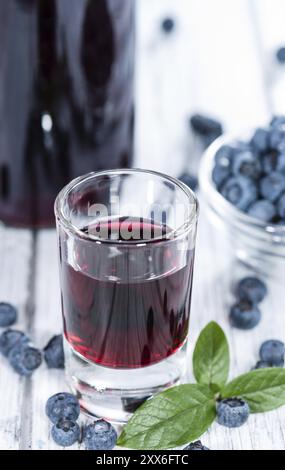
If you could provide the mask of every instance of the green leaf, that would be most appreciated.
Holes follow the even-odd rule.
[[[228,377],[230,361],[229,348],[226,336],[223,331],[217,323],[211,322],[201,332],[196,344],[193,356],[193,369],[194,375],[198,383],[208,385],[215,384],[221,387],[226,383]]]
[[[146,402],[137,410],[123,430],[117,442],[119,446],[135,449],[148,450],[172,448],[183,445],[198,438],[207,430],[214,420],[216,415],[215,401],[212,393],[207,386],[196,384],[186,384],[171,388],[157,395],[152,399]]]
[[[243,375],[241,375],[225,386],[221,393],[223,398],[239,396],[248,402],[252,413],[256,413],[269,411],[279,407],[285,404],[285,369],[279,368],[272,368],[268,369],[263,369],[255,370]]]

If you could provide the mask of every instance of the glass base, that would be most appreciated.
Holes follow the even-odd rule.
[[[81,407],[86,413],[92,416],[99,417],[115,423],[126,423],[130,418],[136,409],[148,398],[178,383],[185,373],[186,357],[186,344],[174,354],[163,361],[151,366],[134,369],[116,369],[108,368],[98,365],[87,360],[72,349],[69,343],[65,340],[65,348],[66,370],[68,383],[74,393],[79,399]]]

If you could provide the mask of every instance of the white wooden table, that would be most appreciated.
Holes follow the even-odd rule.
[[[227,130],[234,131],[268,121],[272,112],[285,112],[285,68],[276,64],[274,54],[276,47],[285,42],[284,16],[285,12],[285,0],[138,0],[137,109],[137,166],[154,169],[177,175],[186,167],[194,167],[199,147],[191,136],[187,124],[187,118],[194,111],[206,112],[224,121]],[[29,231],[4,228],[0,230],[0,299],[12,302],[19,308],[20,320],[17,326],[30,334],[38,347],[43,347],[51,336],[61,331],[61,320],[57,258],[56,235],[54,229],[34,233]],[[261,325],[249,333],[230,329],[227,318],[228,306],[231,301],[230,286],[233,274],[236,278],[240,273],[230,267],[230,256],[224,246],[208,233],[202,213],[198,239],[190,335],[190,351],[200,330],[209,321],[215,318],[225,329],[229,338],[232,356],[231,375],[248,371],[256,363],[259,346],[263,340],[273,337],[285,340],[285,325],[284,298],[277,298],[272,290],[263,308],[263,319]],[[44,365],[29,379],[23,379],[12,372],[4,359],[0,358],[0,449],[59,449],[50,439],[50,427],[44,413],[45,402],[50,395],[66,389],[63,371],[49,371]],[[235,430],[229,430],[214,424],[202,441],[212,449],[285,449],[285,408],[267,414],[251,416],[247,425]],[[176,19],[176,32],[164,38],[160,31],[160,20],[169,14]]]

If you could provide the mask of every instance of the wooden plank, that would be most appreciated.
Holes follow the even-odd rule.
[[[30,321],[29,284],[32,262],[32,234],[26,230],[17,230],[0,227],[0,260],[1,264],[0,277],[0,300],[10,302],[18,308],[19,314],[19,320],[15,327],[27,332]],[[25,415],[25,406],[30,380],[26,381],[18,376],[10,367],[6,359],[0,356],[0,449],[17,449],[21,448],[22,431]]]
[[[207,112],[223,120],[230,131],[237,131],[241,128],[264,122],[268,117],[270,112],[264,84],[264,67],[260,59],[260,43],[252,24],[252,13],[246,0],[190,0],[155,0],[138,0],[138,32],[137,87],[138,104],[137,127],[137,165],[155,169],[176,175],[182,170],[191,152],[193,142],[187,128],[187,117],[194,111]],[[258,350],[262,340],[280,336],[279,332],[284,330],[284,318],[279,308],[281,296],[270,289],[270,296],[263,306],[263,321],[258,329],[245,333],[230,329],[227,317],[229,305],[234,301],[231,292],[232,272],[237,279],[244,271],[231,266],[231,252],[219,235],[208,238],[209,230],[203,216],[203,208],[197,250],[189,350],[191,354],[198,334],[203,326],[214,318],[223,326],[229,338],[232,356],[232,375],[249,370],[257,360]],[[61,330],[61,323],[57,258],[56,234],[53,230],[38,233],[34,252],[31,233],[24,231],[1,230],[0,249],[1,270],[0,275],[0,298],[10,300],[20,307],[21,317],[20,326],[30,331],[37,346],[43,347],[50,337]],[[0,448],[59,449],[50,439],[50,426],[44,412],[45,402],[49,396],[66,388],[62,371],[49,371],[44,364],[30,380],[21,380],[9,368],[0,358]],[[236,430],[228,430],[215,424],[202,440],[213,449],[241,449],[284,448],[285,411],[281,409],[268,414],[252,416],[246,426]],[[169,14],[176,19],[177,29],[171,36],[164,37],[160,31],[160,20]],[[34,264],[34,276],[30,276]]]
[[[36,344],[40,345],[42,349],[53,335],[58,334],[62,331],[62,324],[58,267],[58,255],[56,234],[55,230],[43,230],[38,234],[37,243],[36,279],[35,288],[35,298],[36,314],[33,327]],[[63,391],[67,391],[64,372],[60,370],[49,370],[44,363],[41,368],[34,374],[34,386],[30,396],[30,401],[31,411],[30,415],[31,423],[31,447],[34,449],[59,449],[50,437],[50,431],[51,427],[48,419],[45,414],[45,405],[48,398],[54,394]]]
[[[191,161],[193,146],[187,123],[190,114],[196,111],[204,112],[217,117],[223,121],[227,130],[234,132],[266,121],[270,114],[264,90],[263,69],[257,47],[256,33],[252,26],[248,0],[215,0],[179,0],[175,2],[171,0],[142,0],[138,2],[137,67],[137,166],[150,168],[178,175],[186,164]],[[176,30],[167,37],[160,32],[160,23],[163,17],[171,15],[176,20]]]

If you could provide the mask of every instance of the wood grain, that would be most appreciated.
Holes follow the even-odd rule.
[[[275,0],[273,9],[271,0],[175,0],[139,0],[137,14],[138,26],[137,49],[137,115],[136,166],[154,169],[177,175],[185,168],[195,168],[202,149],[189,131],[188,120],[191,113],[197,111],[206,112],[222,120],[227,130],[234,131],[265,122],[273,111],[285,113],[285,70],[274,61],[274,51],[285,39],[283,22],[285,7],[283,0]],[[284,294],[279,286],[270,282],[270,295],[262,307],[263,318],[260,326],[251,332],[242,332],[230,329],[227,316],[229,307],[234,300],[232,293],[232,283],[248,271],[236,262],[230,246],[220,233],[208,227],[202,205],[197,248],[189,347],[189,366],[194,343],[202,327],[213,318],[219,322],[228,335],[231,351],[231,376],[248,371],[257,361],[259,347],[262,341],[274,337],[285,340]],[[0,299],[10,301],[20,309],[18,327],[28,331],[37,347],[43,347],[50,338],[61,330],[60,295],[58,277],[56,235],[54,230],[45,230],[36,234],[28,231],[0,228]],[[58,449],[50,437],[50,426],[44,414],[45,402],[51,394],[67,389],[62,371],[49,371],[44,364],[29,380],[19,378],[8,366],[4,359],[0,357],[0,449]],[[273,412],[251,416],[247,424],[240,429],[230,430],[214,424],[202,441],[212,449],[285,449],[285,408]],[[176,19],[176,31],[165,38],[160,28],[161,18],[171,15]]]

